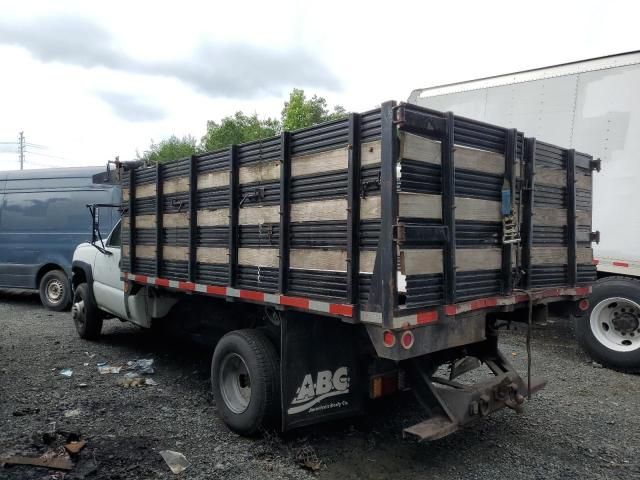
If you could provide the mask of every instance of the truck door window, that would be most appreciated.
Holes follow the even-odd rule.
[[[120,248],[121,246],[121,223],[119,222],[113,230],[109,238],[107,246]]]

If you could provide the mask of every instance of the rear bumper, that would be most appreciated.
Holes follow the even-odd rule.
[[[402,316],[402,309],[392,320],[391,325],[383,325],[381,314],[376,312],[361,312],[361,320],[366,326],[367,331],[378,356],[397,361],[408,359],[454,347],[480,342],[486,339],[486,315],[495,312],[510,312],[528,307],[529,299],[535,305],[552,305],[557,303],[559,307],[570,309],[573,315],[580,311],[577,302],[589,296],[591,292],[591,285],[583,287],[557,288],[531,290],[527,293],[519,292],[508,296],[484,298],[410,313]],[[408,330],[414,341],[402,342],[402,337],[408,335]],[[385,338],[394,340],[389,342]]]
[[[456,431],[468,424],[506,407],[520,413],[524,410],[524,403],[527,396],[536,392],[546,385],[546,380],[531,377],[530,382],[523,380],[513,367],[496,347],[495,341],[489,341],[471,348],[469,354],[487,366],[492,374],[473,384],[460,383],[452,370],[450,379],[432,375],[422,366],[424,362],[412,360],[409,364],[413,390],[419,402],[426,408],[429,418],[404,430],[404,434],[423,440],[436,440]]]
[[[468,424],[506,407],[512,408],[519,413],[524,409],[524,400],[527,395],[527,385],[516,372],[512,371],[463,390],[442,388],[438,386],[434,386],[443,403],[447,406],[449,415],[444,413],[437,415],[403,430],[403,434],[421,440],[437,440],[458,430]],[[546,380],[539,378],[531,378],[531,394],[537,392],[546,385]]]

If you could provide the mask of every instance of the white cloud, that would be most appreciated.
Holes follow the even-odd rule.
[[[284,96],[293,85],[327,97],[330,104],[340,103],[350,110],[365,110],[389,99],[405,100],[411,89],[636,49],[634,4],[611,1],[604,6],[601,2],[479,2],[475,1],[431,2],[352,2],[327,0],[323,2],[200,2],[185,0],[178,3],[111,1],[108,7],[90,1],[23,1],[4,5],[0,30],[0,61],[3,66],[0,87],[0,141],[14,140],[22,129],[29,141],[50,147],[27,155],[27,164],[67,165],[100,164],[116,155],[129,159],[148,146],[151,138],[158,140],[172,134],[202,136],[207,119],[217,120],[238,110],[278,117]],[[17,154],[0,152],[0,170],[17,167]]]

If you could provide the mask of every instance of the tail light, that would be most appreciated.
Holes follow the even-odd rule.
[[[410,331],[404,331],[401,337],[401,342],[400,342],[403,348],[408,350],[409,349],[413,346],[414,342],[414,336],[412,332]]]
[[[390,330],[385,330],[383,333],[383,343],[385,347],[390,348],[394,346],[396,342],[396,339],[394,333]]]

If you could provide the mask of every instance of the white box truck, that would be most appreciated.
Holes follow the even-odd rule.
[[[576,331],[580,343],[593,358],[611,367],[627,370],[640,370],[640,283],[637,279],[640,275],[640,212],[637,208],[636,194],[640,177],[640,51],[636,51],[468,81],[414,90],[409,97],[410,103],[443,111],[454,111],[460,115],[499,125],[512,125],[541,140],[588,152],[601,159],[602,173],[594,176],[593,229],[601,232],[599,245],[594,249],[594,262],[597,266],[599,280],[594,286],[591,302],[590,315],[577,320]]]

